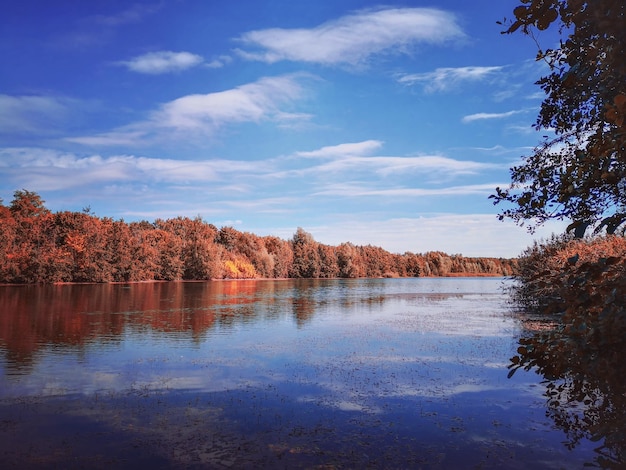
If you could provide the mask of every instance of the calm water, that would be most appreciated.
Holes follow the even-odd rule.
[[[537,374],[520,372],[507,380],[507,360],[515,354],[522,328],[518,318],[507,310],[501,279],[449,279],[297,280],[0,287],[0,468],[136,468],[138,464],[161,468],[580,468],[594,457],[593,444],[584,441],[571,451],[562,442],[565,438],[546,414],[544,389]]]

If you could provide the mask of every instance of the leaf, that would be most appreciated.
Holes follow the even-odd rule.
[[[553,22],[557,19],[558,15],[557,11],[554,9],[550,9],[537,20],[537,28],[540,30],[544,30],[548,28],[552,22]]]
[[[515,16],[518,20],[525,20],[528,16],[528,7],[522,6],[517,6],[513,11],[513,12]]]

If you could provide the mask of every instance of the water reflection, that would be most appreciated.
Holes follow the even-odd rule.
[[[566,435],[566,446],[571,449],[588,440],[597,443],[595,462],[601,468],[626,468],[626,377],[623,372],[626,361],[626,352],[620,344],[587,330],[585,326],[581,330],[573,332],[570,327],[563,325],[558,318],[539,318],[531,316],[526,319],[527,333],[521,338],[518,354],[511,359],[511,375],[520,368],[537,372],[544,379],[547,414]],[[619,338],[620,332],[614,331],[615,335],[623,342],[623,336]],[[584,339],[580,339],[580,332],[584,333]]]
[[[0,465],[30,462],[34,468],[43,458],[49,466],[131,467],[256,468],[344,467],[349,468],[553,468],[581,466],[592,451],[584,442],[571,452],[561,445],[562,434],[545,415],[545,408],[535,376],[519,374],[509,381],[506,376],[507,359],[514,353],[520,332],[517,320],[505,311],[499,280],[440,279],[368,279],[360,280],[307,280],[0,287],[0,394]]]
[[[240,324],[290,315],[300,327],[310,321],[317,310],[337,306],[346,309],[361,305],[382,304],[385,300],[396,299],[436,302],[465,295],[458,292],[446,293],[410,293],[382,291],[380,280],[365,280],[361,283],[350,280],[242,281],[228,282],[178,282],[86,285],[0,286],[0,345],[4,345],[9,363],[16,367],[30,367],[38,350],[45,346],[82,348],[89,343],[104,342],[118,342],[127,329],[142,330],[182,335],[199,342],[211,330],[226,331]]]
[[[292,287],[287,283],[241,281],[237,282],[186,282],[89,285],[75,285],[0,287],[0,344],[4,345],[10,363],[24,367],[30,366],[39,349],[45,346],[80,348],[91,342],[118,342],[128,328],[137,331],[149,329],[157,332],[181,334],[198,341],[210,330],[232,328],[236,323],[249,321],[255,317],[270,314],[277,309],[282,290],[287,290]],[[294,308],[294,314],[298,316],[298,310]],[[289,305],[279,305],[283,308]]]

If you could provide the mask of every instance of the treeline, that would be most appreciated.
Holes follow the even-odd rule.
[[[0,283],[125,282],[159,280],[188,280],[278,278],[336,278],[476,275],[507,276],[512,274],[516,260],[494,258],[468,258],[458,255],[451,256],[441,252],[393,254],[376,246],[356,246],[348,242],[335,247],[316,242],[310,234],[299,227],[290,241],[273,236],[259,236],[229,227],[219,228],[199,218],[180,217],[164,220],[129,222],[94,216],[88,208],[82,212],[64,211],[53,213],[47,209],[38,193],[21,190],[15,192],[13,201],[6,207],[0,198]]]

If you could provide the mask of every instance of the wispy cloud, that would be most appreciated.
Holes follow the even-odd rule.
[[[0,148],[1,173],[17,187],[37,188],[39,190],[57,190],[98,184],[132,182],[145,184],[150,183],[189,184],[197,182],[228,181],[234,173],[239,176],[267,172],[267,167],[264,163],[215,159],[199,161],[157,158],[129,155],[120,155],[105,157],[98,155],[81,156],[71,153],[47,149],[27,148]]]
[[[280,105],[292,102],[301,97],[304,92],[297,76],[287,76],[262,78],[256,82],[240,86],[233,89],[217,93],[189,95],[167,103],[158,111],[153,114],[152,121],[155,126],[176,129],[202,129],[212,131],[226,123],[249,122],[257,122],[261,120],[280,116]]]
[[[430,72],[414,74],[406,74],[399,76],[398,82],[406,85],[423,84],[424,89],[427,93],[442,92],[456,87],[465,82],[475,82],[487,80],[493,77],[505,68],[501,66],[465,66],[467,67],[445,68],[438,68],[434,71]]]
[[[134,4],[125,9],[110,15],[94,15],[88,18],[88,21],[101,25],[109,27],[116,27],[127,24],[139,22],[147,16],[156,12],[161,8],[162,4],[160,3],[155,3],[153,4]]]
[[[254,50],[238,50],[239,55],[246,59],[262,61],[270,63],[285,60],[317,63],[325,65],[337,65],[342,64],[361,65],[375,54],[388,54],[407,53],[419,44],[442,44],[451,40],[462,38],[464,35],[453,14],[442,10],[427,8],[390,8],[392,9],[365,10],[320,25],[310,29],[286,29],[278,28],[250,31],[240,36],[239,41]]]
[[[358,155],[364,155],[369,154],[382,147],[383,142],[376,140],[368,140],[363,142],[351,143],[345,143],[332,146],[326,146],[316,150],[310,151],[304,151],[296,152],[295,156],[310,158],[327,158],[342,157]]]
[[[526,112],[523,110],[515,110],[502,113],[478,113],[465,116],[461,119],[463,123],[469,123],[480,120],[498,119],[502,119],[507,118],[511,116]]]
[[[144,127],[139,125],[135,126],[131,125],[123,128],[90,136],[68,137],[64,139],[65,141],[90,146],[118,146],[131,147],[140,146],[147,143],[149,139],[147,128],[142,130],[134,129],[134,127]]]
[[[109,14],[101,14],[91,15],[80,19],[75,28],[71,28],[67,31],[53,40],[53,44],[57,46],[74,48],[99,46],[110,42],[115,36],[119,28],[130,24],[139,23],[149,16],[159,11],[163,7],[163,2],[158,3],[139,3],[133,4],[122,10]]]
[[[330,161],[298,170],[291,171],[287,174],[312,174],[327,175],[367,173],[381,177],[387,177],[393,175],[400,175],[417,174],[423,177],[444,176],[448,179],[464,175],[476,174],[482,171],[502,168],[503,165],[465,160],[458,160],[438,155],[430,156],[361,156],[353,154],[335,154]],[[319,156],[332,156],[320,149]],[[315,151],[307,154],[315,156]]]
[[[209,68],[221,68],[228,64],[230,64],[233,60],[233,58],[227,55],[220,55],[209,62],[205,63],[205,66]]]
[[[184,138],[190,135],[211,136],[219,129],[226,125],[247,122],[259,122],[265,120],[272,120],[279,123],[286,121],[293,123],[295,118],[309,119],[311,115],[289,113],[292,104],[304,96],[303,80],[311,76],[294,74],[274,77],[264,77],[255,82],[224,91],[205,94],[187,95],[164,104],[152,112],[147,120],[138,122],[107,132],[91,136],[68,137],[67,141],[88,145],[141,145],[165,138]]]
[[[326,189],[317,192],[315,195],[351,197],[369,197],[373,196],[378,197],[413,197],[436,196],[458,196],[482,194],[491,194],[498,183],[491,183],[434,188],[395,188],[377,189],[357,184],[346,183],[346,184],[329,185]]]
[[[274,188],[278,179],[282,180],[302,197],[319,196],[370,197],[405,197],[480,194],[493,190],[498,184],[451,186],[439,186],[422,189],[412,184],[404,187],[398,176],[417,175],[421,181],[440,179],[442,174],[447,181],[459,176],[479,173],[493,169],[496,164],[457,160],[440,156],[401,157],[395,156],[361,156],[357,154],[373,152],[383,144],[379,141],[370,140],[357,143],[348,143],[325,147],[316,151],[298,152],[286,159],[280,156],[260,161],[230,160],[215,158],[200,160],[168,159],[125,154],[104,157],[98,154],[82,155],[50,149],[32,148],[0,148],[0,178],[13,187],[26,187],[40,190],[59,190],[78,187],[127,184],[132,185],[152,185],[163,184],[171,189],[176,187],[189,188],[207,183],[214,187],[230,186],[228,192],[232,194],[234,181],[238,181],[236,192],[254,194],[258,200],[268,188]],[[295,163],[299,168],[288,169]],[[372,181],[367,185],[362,184],[364,180]]]
[[[191,68],[202,63],[204,59],[200,56],[189,52],[158,51],[152,52],[138,56],[126,61],[117,62],[116,64],[126,66],[129,70],[140,73],[149,74],[160,74],[173,72],[177,72]]]
[[[48,133],[66,118],[70,111],[69,106],[70,100],[50,96],[24,95],[15,96],[0,94],[0,134],[16,134],[21,135],[33,133]]]

